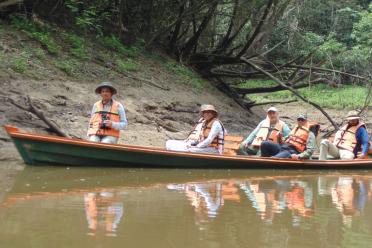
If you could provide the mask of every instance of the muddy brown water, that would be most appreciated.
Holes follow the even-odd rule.
[[[192,247],[372,247],[372,171],[360,170],[353,171],[265,170],[193,170],[163,169],[101,168],[77,168],[73,167],[27,166],[23,168],[21,164],[14,164],[19,167],[7,176],[7,184],[3,183],[0,192],[0,247]],[[11,170],[5,162],[0,162],[2,172]]]

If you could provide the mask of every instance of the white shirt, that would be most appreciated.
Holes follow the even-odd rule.
[[[211,130],[207,138],[198,144],[196,147],[200,148],[204,148],[209,146],[212,142],[216,136],[220,134],[220,132],[223,132],[223,128],[219,121],[214,121],[214,123],[212,125]]]

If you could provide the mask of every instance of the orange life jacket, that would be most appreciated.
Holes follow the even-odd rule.
[[[216,118],[213,119],[207,123],[204,122],[203,127],[203,140],[207,138],[208,137],[211,130],[211,128],[214,122],[217,121],[221,124],[223,130],[222,134],[218,134],[214,139],[209,146],[210,147],[214,147],[222,151],[223,151],[224,141],[225,133],[225,129],[222,123]]]
[[[107,119],[112,121],[113,122],[120,122],[120,118],[118,108],[119,110],[119,102],[118,102],[114,100],[113,99],[111,107],[109,111],[104,111],[103,109],[103,105],[102,101],[99,101],[95,103],[95,107],[96,111],[95,112],[91,118],[89,123],[88,136],[92,135],[107,136],[113,136],[119,138],[120,132],[121,131],[113,128],[101,128],[101,125],[103,121],[102,118],[103,115],[106,115]]]
[[[288,143],[292,145],[300,152],[302,152],[306,150],[307,142],[309,136],[310,130],[311,127],[316,126],[320,126],[316,123],[312,123],[308,122],[303,126],[299,127],[298,125],[293,129],[292,130],[289,135],[285,142],[286,143]]]
[[[363,123],[359,123],[359,124],[354,126],[350,126],[347,124],[340,129],[340,130],[336,132],[335,137],[333,143],[335,145],[339,148],[347,150],[353,152],[357,144],[356,133],[359,128],[362,127],[366,128],[365,124]]]
[[[275,124],[275,126],[271,132],[269,134],[270,126],[270,122],[269,118],[266,118],[264,122],[261,126],[257,134],[252,143],[252,146],[257,147],[259,147],[263,141],[269,140],[275,143],[280,143],[281,141],[281,135],[283,130],[284,122],[280,120]]]
[[[202,117],[190,133],[187,139],[200,142],[207,138],[211,130],[212,124],[213,126],[214,121],[219,121],[223,129],[223,134],[220,134],[216,136],[209,146],[214,147],[222,151],[224,151],[223,150],[225,131],[223,124],[216,118],[212,119],[209,123],[205,123],[205,121]]]

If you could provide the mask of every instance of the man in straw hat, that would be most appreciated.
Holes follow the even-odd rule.
[[[201,118],[191,132],[186,140],[168,140],[166,143],[166,150],[188,152],[207,153],[211,153],[222,154],[224,149],[224,145],[225,129],[223,125],[218,118],[218,113],[214,106],[209,104],[205,104],[200,107]]]
[[[299,114],[297,118],[297,124],[291,131],[288,136],[285,140],[283,144],[277,144],[267,141],[262,142],[261,147],[261,156],[264,157],[287,158],[290,158],[294,160],[305,159],[310,158],[315,150],[315,137],[319,130],[319,125],[308,121],[306,114]]]
[[[267,115],[265,119],[260,122],[257,126],[250,134],[240,145],[238,153],[240,155],[258,155],[261,144],[264,141],[269,141],[278,144],[282,143],[282,137],[289,136],[290,130],[286,123],[279,119],[278,109],[274,107],[270,107],[267,111]]]
[[[369,142],[369,138],[367,130],[365,124],[361,121],[357,111],[350,111],[347,115],[346,119],[348,123],[341,128],[341,129],[336,132],[333,143],[326,139],[322,139],[320,146],[320,151],[319,160],[326,160],[328,155],[329,155],[336,159],[342,159],[344,160],[357,158],[360,159],[368,157]],[[360,155],[358,155],[358,151],[362,151]]]
[[[116,94],[117,92],[112,83],[108,82],[102,82],[95,88],[95,93],[101,95],[101,100],[96,102],[93,106],[91,113],[91,117],[89,123],[88,133],[87,134],[90,141],[106,143],[117,143],[120,135],[120,130],[124,129],[127,125],[127,121],[124,108],[122,104],[112,99],[112,96]]]

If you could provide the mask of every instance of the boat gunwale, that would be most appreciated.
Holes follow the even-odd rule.
[[[179,157],[183,157],[207,159],[231,161],[252,162],[256,162],[264,164],[270,163],[274,163],[290,165],[309,165],[325,166],[336,165],[339,167],[355,165],[372,165],[372,159],[348,160],[329,160],[323,161],[307,159],[308,160],[295,160],[279,158],[266,158],[247,156],[231,155],[207,154],[184,152],[170,151],[163,148],[121,144],[111,144],[99,143],[86,140],[82,140],[74,138],[59,137],[51,135],[33,133],[31,132],[23,132],[11,125],[4,125],[5,128],[10,137],[46,142],[75,145],[83,147],[90,147],[102,149],[133,152],[140,152],[150,154],[155,154],[169,155]]]

